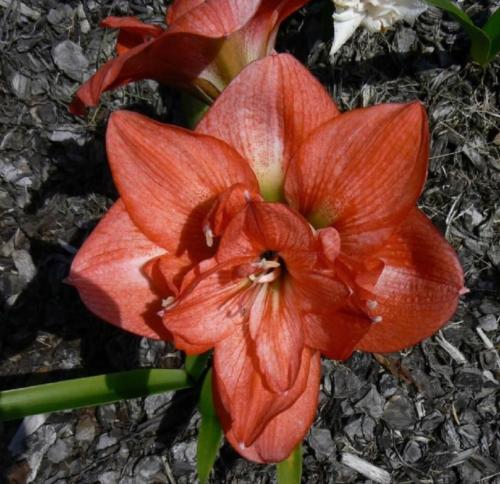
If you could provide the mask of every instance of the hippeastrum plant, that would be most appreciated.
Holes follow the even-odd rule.
[[[84,114],[87,107],[97,106],[102,93],[138,80],[151,79],[167,84],[183,88],[208,103],[212,102],[232,79],[248,64],[273,52],[276,37],[279,26],[284,19],[305,4],[309,0],[175,0],[168,9],[166,19],[167,27],[143,23],[135,17],[108,17],[101,22],[102,27],[119,30],[116,48],[118,56],[107,62],[86,82],[79,88],[69,110],[75,114]]]
[[[425,111],[420,103],[381,105],[340,114],[324,88],[292,57],[284,55],[271,55],[246,67],[217,100],[193,132],[153,121],[141,115],[124,111],[111,114],[107,132],[107,150],[112,172],[120,197],[83,245],[72,264],[69,278],[90,310],[108,322],[145,337],[170,339],[190,356],[213,350],[213,399],[226,437],[240,455],[257,462],[278,462],[288,457],[307,432],[316,413],[320,378],[320,355],[344,361],[353,351],[390,352],[414,345],[438,330],[453,314],[463,287],[463,272],[453,249],[416,205],[427,175],[429,133]]]

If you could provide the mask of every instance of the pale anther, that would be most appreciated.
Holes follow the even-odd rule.
[[[263,257],[260,261],[256,262],[253,263],[253,265],[261,269],[265,270],[272,269],[280,267],[280,263],[277,261],[272,260],[268,260],[264,258]]]
[[[372,323],[379,323],[383,320],[382,316],[378,316],[371,318]]]
[[[205,225],[203,228],[203,230],[205,237],[206,240],[206,244],[208,247],[212,247],[213,246],[214,238],[214,234],[209,225]]]
[[[378,302],[374,300],[368,300],[367,302],[367,306],[369,310],[375,310],[378,306]]]
[[[175,298],[172,296],[167,297],[167,298],[162,300],[162,307],[166,310],[170,309],[175,303]]]

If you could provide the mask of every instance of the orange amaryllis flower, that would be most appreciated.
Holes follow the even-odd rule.
[[[102,21],[101,26],[120,30],[116,47],[118,56],[105,64],[86,82],[79,88],[69,110],[75,114],[85,114],[86,107],[98,105],[102,92],[114,89],[128,83],[144,79],[151,79],[186,89],[208,102],[213,101],[233,78],[249,63],[273,52],[278,27],[285,18],[305,4],[308,0],[176,0],[168,9],[166,20],[168,27],[165,29],[157,25],[146,24],[134,17],[109,17]]]
[[[121,197],[86,241],[72,265],[70,277],[88,307],[107,321],[143,336],[173,339],[177,347],[193,355],[214,348],[214,400],[228,440],[240,454],[259,463],[284,460],[307,433],[316,412],[320,373],[320,354],[343,360],[355,350],[394,351],[413,345],[437,331],[452,316],[463,288],[463,273],[454,251],[422,212],[415,207],[426,177],[428,154],[428,125],[421,104],[387,104],[340,114],[321,85],[290,55],[273,55],[251,64],[226,88],[194,132],[160,124],[135,113],[119,112],[112,115],[107,132],[107,147],[112,173]]]

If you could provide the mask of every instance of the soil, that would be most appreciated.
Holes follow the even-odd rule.
[[[432,133],[432,152],[429,179],[419,204],[455,247],[464,266],[469,294],[464,297],[454,318],[439,334],[406,351],[388,355],[355,354],[345,363],[324,360],[319,410],[316,421],[305,442],[303,483],[393,482],[398,483],[500,483],[499,385],[500,253],[500,57],[484,70],[467,60],[468,42],[460,26],[433,8],[424,13],[412,27],[403,23],[383,34],[357,33],[330,64],[328,53],[332,32],[329,3],[315,1],[286,21],[281,30],[277,50],[293,52],[319,78],[343,110],[385,102],[422,101],[428,110]],[[107,167],[103,139],[108,113],[126,106],[167,122],[181,122],[178,94],[147,80],[106,95],[101,107],[82,119],[69,115],[67,107],[75,88],[112,54],[115,35],[98,28],[98,21],[108,15],[137,15],[148,21],[162,21],[165,6],[158,0],[71,1],[45,0],[0,0],[0,239],[0,286],[2,309],[0,324],[0,389],[140,367],[179,368],[184,357],[169,344],[138,338],[103,323],[86,311],[75,290],[63,283],[75,252],[117,196]],[[34,430],[25,438],[12,440],[21,420],[0,424],[0,480],[11,483],[194,483],[198,416],[192,392],[178,392],[88,409],[57,413],[29,421]],[[276,482],[274,466],[259,466],[240,459],[226,444],[221,451],[212,476],[212,482]],[[460,2],[479,25],[499,5],[498,1]],[[354,455],[377,467],[370,481]]]

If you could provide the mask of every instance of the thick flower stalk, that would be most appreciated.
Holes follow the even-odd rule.
[[[335,7],[335,13],[333,14],[334,26],[334,38],[330,54],[331,58],[354,33],[359,26],[366,28],[369,32],[381,32],[387,30],[400,20],[405,20],[411,23],[422,13],[426,10],[427,6],[424,1],[418,0],[333,0]]]
[[[86,108],[98,105],[102,93],[141,79],[152,79],[165,84],[182,88],[208,102],[212,102],[232,79],[248,64],[273,52],[278,27],[284,19],[308,1],[304,0],[175,0],[167,10],[166,28],[156,25],[146,24],[134,17],[108,17],[101,22],[101,26],[112,29],[120,29],[116,47],[117,57],[109,61],[78,89],[69,111],[80,115],[85,113]]]
[[[173,338],[175,345],[191,355],[214,349],[214,400],[228,440],[241,455],[258,462],[276,462],[285,459],[306,434],[315,416],[319,387],[321,354],[342,361],[358,350],[378,352],[395,351],[413,345],[437,331],[453,314],[463,287],[463,272],[453,249],[415,205],[423,187],[427,170],[429,135],[425,111],[419,103],[381,105],[340,114],[324,88],[290,55],[273,55],[249,65],[220,96],[194,132],[155,122],[135,113],[117,112],[111,116],[107,133],[107,152],[120,197],[78,252],[71,269],[70,281],[77,287],[85,304],[102,319],[137,334],[155,338]]]

